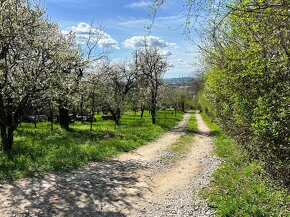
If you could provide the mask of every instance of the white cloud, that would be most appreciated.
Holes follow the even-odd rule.
[[[153,3],[150,1],[141,1],[137,2],[133,2],[125,6],[128,8],[147,8]]]
[[[183,63],[185,61],[182,59],[177,59],[176,62]]]
[[[142,47],[144,44],[145,39],[147,43],[147,44],[151,46],[155,46],[161,48],[173,47],[176,46],[176,43],[171,43],[167,42],[160,38],[155,36],[134,36],[130,38],[125,40],[123,43],[124,47],[127,48],[134,48],[134,49]]]
[[[169,50],[163,50],[161,51],[163,56],[171,56],[175,54],[173,53]]]
[[[178,59],[172,59],[171,62],[175,64],[180,65],[188,66],[193,64],[192,60]]]
[[[158,31],[159,32],[160,30],[168,32],[169,29],[182,30],[183,30],[182,27],[185,22],[180,16],[164,16],[162,17],[156,17],[155,20],[153,27],[154,31]],[[134,18],[127,18],[119,17],[119,22],[117,22],[117,26],[118,25],[125,28],[143,28],[151,24],[152,20],[153,19],[147,18],[138,19]]]
[[[79,33],[89,33],[91,30],[91,26],[89,24],[82,22],[77,25],[78,26],[73,26],[71,27],[72,31]]]
[[[88,39],[92,42],[99,43],[97,44],[101,47],[110,48],[114,48],[119,49],[118,46],[118,42],[105,32],[103,30],[91,27],[89,24],[82,22],[75,26],[74,26],[62,31],[65,35],[66,34],[70,31],[74,32],[76,34],[77,42],[77,43],[81,44],[85,44]]]

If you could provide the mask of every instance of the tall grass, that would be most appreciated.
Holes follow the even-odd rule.
[[[182,118],[183,114],[179,112],[175,118],[172,111],[159,111],[157,117],[157,122],[155,125],[151,124],[151,118],[147,111],[142,120],[138,112],[135,116],[132,112],[125,113],[121,121],[120,126],[116,126],[113,121],[102,121],[100,115],[97,115],[97,120],[93,125],[93,131],[90,131],[90,124],[86,123],[82,124],[78,122],[72,124],[69,131],[62,130],[57,124],[55,130],[51,133],[49,123],[38,123],[36,130],[33,124],[29,123],[22,123],[15,133],[15,142],[11,153],[0,153],[0,181],[15,179],[54,171],[69,171],[89,162],[102,160],[110,157],[122,152],[126,152],[145,144],[155,139],[164,132],[170,129],[178,123]]]

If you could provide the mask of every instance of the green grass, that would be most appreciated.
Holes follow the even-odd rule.
[[[197,132],[197,122],[194,114],[192,114],[186,125],[185,130],[186,134],[181,136],[176,142],[169,146],[167,150],[167,154],[161,157],[161,160],[165,163],[167,164],[176,162],[179,158],[187,154],[190,149],[191,146],[193,141],[193,137],[192,134],[196,132]]]
[[[194,112],[191,112],[191,116],[186,125],[186,132],[190,134],[194,134],[197,133],[198,130],[196,129],[198,128],[197,123]]]
[[[290,216],[290,199],[289,192],[282,188],[277,186],[262,169],[261,162],[249,158],[245,150],[236,144],[237,143],[224,133],[223,133],[215,123],[211,122],[205,114],[202,114],[203,118],[212,131],[215,147],[215,153],[226,161],[217,170],[214,174],[214,180],[210,186],[202,192],[202,195],[209,200],[209,205],[217,210],[217,216],[253,216],[257,217],[276,216]]]
[[[90,123],[76,123],[71,125],[69,131],[62,130],[58,125],[55,125],[55,130],[51,133],[49,123],[38,123],[36,130],[33,124],[29,123],[22,123],[15,133],[15,141],[12,151],[8,154],[0,153],[0,181],[10,180],[55,171],[68,171],[81,166],[91,161],[99,161],[105,159],[122,152],[126,152],[145,144],[155,139],[163,133],[177,124],[182,118],[183,114],[179,112],[175,118],[172,111],[159,111],[157,117],[156,125],[151,125],[151,117],[146,111],[142,120],[139,114],[135,115],[131,112],[126,113],[121,120],[120,126],[115,126],[114,121],[102,121],[100,115],[97,115],[97,122],[94,123],[92,132],[89,131],[90,127]]]
[[[181,157],[187,154],[190,149],[190,146],[193,141],[193,137],[188,135],[182,135],[176,142],[169,146],[166,152],[168,154],[161,156],[161,161],[166,164],[171,164],[175,162]]]

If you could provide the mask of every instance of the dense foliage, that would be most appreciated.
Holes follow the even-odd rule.
[[[252,160],[245,149],[237,144],[234,140],[227,135],[203,113],[202,114],[203,118],[212,131],[213,138],[215,146],[214,150],[217,155],[224,160],[220,167],[217,169],[213,175],[214,180],[210,183],[208,188],[204,189],[201,193],[205,198],[209,199],[209,205],[215,208],[216,212],[216,216],[261,216],[265,217],[280,216],[290,216],[290,198],[285,188],[278,187],[263,169],[260,161],[256,160]]]
[[[205,85],[203,91],[200,95],[200,101],[202,108],[218,121],[221,126],[233,135],[249,150],[253,157],[260,158],[264,163],[265,168],[276,178],[283,181],[288,187],[290,183],[290,59],[290,6],[289,1],[277,0],[256,1],[252,0],[239,0],[227,5],[226,9],[220,10],[220,15],[216,16],[207,35],[207,49],[204,56],[207,69],[205,76]]]

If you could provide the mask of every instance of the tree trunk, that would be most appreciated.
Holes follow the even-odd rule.
[[[116,111],[114,111],[110,109],[109,110],[115,122],[115,125],[119,126],[119,121],[121,117],[121,111],[119,109]]]
[[[182,112],[185,112],[185,102],[182,102]]]
[[[1,126],[1,133],[2,145],[2,149],[4,152],[7,151],[8,147],[7,146],[7,137],[6,126],[2,125]]]
[[[8,102],[7,107],[5,107],[3,97],[0,93],[0,126],[1,130],[2,148],[4,152],[11,150],[14,140],[13,134],[19,123],[23,114],[23,111],[29,99],[29,95],[25,96],[21,101],[18,106],[14,109],[11,97],[6,101]]]
[[[81,96],[80,111],[81,109],[81,123],[84,123],[83,114],[84,116],[83,109],[83,96]]]
[[[118,117],[115,121],[115,125],[119,126],[119,119]]]
[[[152,109],[151,111],[152,123],[153,124],[157,123],[156,122],[156,109]]]
[[[13,128],[8,128],[8,130],[6,126],[1,126],[1,135],[3,151],[6,152],[11,150],[12,148],[13,143],[14,139],[14,134],[13,134],[14,132]]]
[[[93,129],[93,115],[94,117],[93,113],[91,113],[90,124],[90,131],[94,130]]]
[[[141,118],[143,118],[145,108],[141,107]]]
[[[51,125],[51,131],[53,131],[53,122],[54,116],[52,107],[50,105],[50,113],[51,123],[50,127]]]
[[[14,130],[10,128],[9,127],[8,131],[7,146],[8,150],[11,150],[12,148],[12,147],[14,140]]]
[[[59,119],[60,123],[62,129],[63,128],[67,130],[69,129],[69,122],[70,122],[69,118],[68,109],[67,109],[60,105],[59,107],[59,111],[60,121]]]
[[[4,145],[6,142],[6,116],[4,106],[4,102],[3,97],[0,93],[0,126],[2,142],[1,145],[1,149],[4,150]]]
[[[153,91],[152,90],[151,97],[151,110],[152,124],[155,124],[156,122],[156,117],[157,101],[157,88],[155,88],[155,92]]]
[[[90,131],[92,131],[93,127],[92,129],[93,125],[93,121],[95,108],[95,93],[93,90],[92,97],[92,105],[91,110],[90,125]]]
[[[34,119],[34,127],[37,128],[37,110],[35,108]]]
[[[8,103],[6,112],[5,112],[3,99],[1,95],[0,103],[1,109],[0,107],[1,112],[1,116],[3,115],[2,119],[1,120],[1,135],[2,141],[3,151],[6,152],[12,149],[13,141],[13,133],[16,128],[13,128],[13,116],[12,99],[8,99]]]

